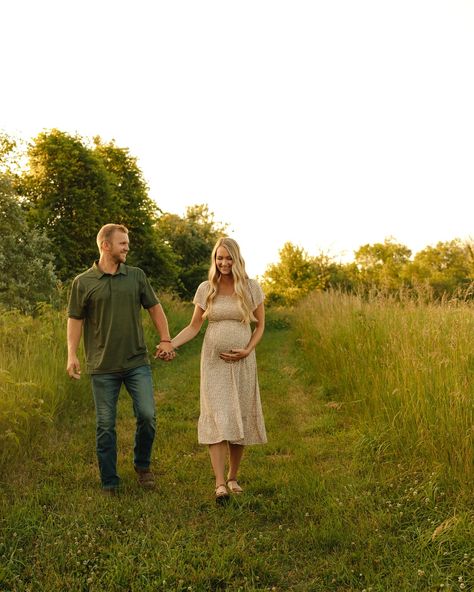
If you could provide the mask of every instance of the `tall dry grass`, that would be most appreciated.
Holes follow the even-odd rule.
[[[350,407],[351,412],[362,421],[361,451],[381,461],[402,458],[448,473],[461,481],[474,478],[474,307],[466,302],[421,303],[411,299],[402,300],[374,297],[368,299],[334,292],[313,294],[297,308],[297,324],[308,363],[308,371],[314,383],[320,385],[325,395]]]
[[[45,306],[34,318],[15,311],[1,311],[0,316],[0,466],[13,458],[21,458],[23,452],[27,451],[37,433],[53,420],[66,397],[67,383],[64,370],[66,353],[64,312],[59,312]]]

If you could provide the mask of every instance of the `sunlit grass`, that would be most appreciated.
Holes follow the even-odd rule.
[[[67,397],[68,387],[64,372],[66,351],[65,334],[65,314],[45,306],[35,318],[12,311],[0,312],[0,466],[13,456],[21,459],[33,442],[35,438],[58,414]]]
[[[368,418],[358,396],[344,396],[341,383],[330,382],[329,365],[326,375],[310,372],[314,361],[303,346],[308,336],[294,326],[303,318],[301,310],[268,313],[268,328],[256,354],[269,443],[247,449],[240,478],[246,494],[224,507],[217,507],[213,498],[213,479],[206,448],[197,444],[200,337],[182,347],[173,363],[152,362],[159,422],[152,461],[158,482],[154,492],[140,490],[132,466],[134,420],[129,396],[122,392],[118,412],[118,463],[123,485],[122,495],[112,499],[101,496],[94,446],[94,409],[87,376],[75,383],[65,378],[64,317],[61,313],[52,326],[57,339],[57,360],[43,354],[44,376],[50,375],[64,389],[61,404],[50,407],[50,421],[40,419],[20,457],[12,450],[0,474],[0,589],[15,592],[87,592],[225,591],[365,592],[471,590],[474,585],[474,518],[471,502],[442,475],[442,462],[432,471],[426,459],[414,466],[412,454],[396,453],[395,444],[386,445],[386,430],[376,431],[387,413],[383,407],[378,421],[367,431]],[[164,300],[173,334],[189,321],[192,306]],[[24,320],[39,333],[52,320],[47,316],[40,320]],[[148,347],[153,347],[157,338],[146,320]],[[342,314],[335,300],[332,304],[336,316]],[[327,355],[331,355],[331,340],[327,335]],[[38,382],[34,372],[27,377]]]
[[[363,455],[369,454],[378,461],[401,459],[417,464],[421,463],[467,484],[474,480],[474,395],[474,306],[467,304],[418,304],[409,300],[403,303],[377,299],[367,300],[348,295],[323,293],[314,295],[298,308],[297,319],[300,342],[307,359],[307,371],[327,399],[342,403],[364,425],[363,436],[359,443]]]

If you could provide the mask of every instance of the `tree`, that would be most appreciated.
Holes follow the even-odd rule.
[[[474,279],[474,259],[471,245],[458,239],[446,242],[438,242],[435,247],[429,246],[415,255],[412,267],[412,274],[415,282],[423,284],[429,284],[433,289],[436,296],[441,296],[445,294],[452,294],[458,289],[466,288]]]
[[[206,279],[213,247],[218,238],[224,235],[227,225],[215,222],[213,213],[209,212],[208,206],[203,204],[188,207],[184,217],[169,213],[162,214],[157,223],[156,227],[159,238],[168,245],[176,258],[176,263],[179,269],[178,278],[178,292],[180,296],[186,299],[192,298],[197,286]]]
[[[0,303],[7,308],[15,308],[27,313],[32,313],[38,303],[50,301],[57,282],[52,262],[53,258],[50,242],[43,233],[28,228],[25,214],[22,209],[14,190],[13,180],[6,174],[0,174],[0,235],[2,239],[0,243]]]
[[[359,281],[367,287],[375,286],[387,290],[399,290],[408,280],[407,272],[411,254],[411,250],[403,244],[397,243],[392,239],[387,239],[382,243],[367,244],[360,247],[355,253],[355,262],[359,271]]]
[[[107,172],[100,158],[85,146],[81,138],[56,130],[40,134],[28,148],[29,164],[29,172],[24,176],[23,189],[29,201],[29,218],[33,226],[45,232],[52,243],[56,269],[60,278],[65,280],[86,269],[97,256],[96,235],[102,225],[117,218],[120,210],[120,204],[114,201]]]
[[[173,288],[177,282],[178,270],[176,266],[176,259],[169,246],[159,239],[155,226],[158,218],[158,207],[148,196],[148,188],[135,158],[129,154],[128,149],[117,147],[114,142],[105,143],[97,136],[92,145],[79,136],[72,136],[56,129],[39,135],[28,147],[29,170],[23,179],[22,188],[28,199],[29,219],[33,227],[43,230],[52,242],[56,268],[61,279],[66,280],[87,268],[98,257],[96,235],[102,225],[111,222],[124,224],[130,230],[131,250],[128,259],[129,263],[143,268],[158,288]]]
[[[160,238],[156,230],[156,225],[158,221],[158,208],[156,204],[149,196],[148,187],[138,166],[136,158],[130,155],[128,149],[117,147],[114,142],[105,144],[97,136],[94,140],[95,145],[93,153],[101,162],[108,174],[108,184],[117,212],[114,222],[123,224],[130,230],[130,241],[131,247],[128,262],[143,269],[152,280],[156,287],[165,288],[175,288],[178,281],[177,258],[168,244]]]
[[[278,304],[293,304],[312,291],[325,289],[330,282],[332,261],[327,256],[311,257],[301,248],[287,242],[279,252],[280,259],[278,263],[270,265],[263,275],[262,283],[268,302]]]

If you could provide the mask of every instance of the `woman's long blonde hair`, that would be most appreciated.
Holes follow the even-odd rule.
[[[232,258],[232,273],[234,281],[234,291],[238,298],[239,307],[242,313],[242,322],[249,323],[256,320],[253,311],[253,307],[250,296],[248,282],[249,279],[245,269],[245,263],[242,257],[238,243],[233,239],[229,237],[222,237],[217,240],[211,255],[211,264],[208,275],[209,284],[209,288],[206,300],[206,309],[203,316],[205,318],[209,316],[213,303],[218,291],[218,285],[220,280],[221,274],[217,267],[216,262],[217,251],[219,247],[224,247],[229,253]]]

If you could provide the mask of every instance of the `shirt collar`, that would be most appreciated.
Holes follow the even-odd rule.
[[[105,275],[113,275],[111,274],[107,274],[102,271],[99,267],[98,263],[98,259],[97,261],[94,261],[92,269],[97,278],[101,278]],[[120,264],[118,270],[115,275],[121,274],[123,275],[127,275],[127,269],[125,264],[121,263]]]

